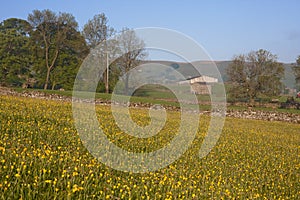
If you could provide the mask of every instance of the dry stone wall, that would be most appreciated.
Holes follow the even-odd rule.
[[[266,111],[262,111],[249,109],[247,110],[227,110],[226,115],[227,117],[240,118],[256,120],[276,121],[280,121],[300,124],[300,114],[286,112]],[[72,102],[72,97],[63,96],[56,94],[47,94],[42,92],[32,91],[26,91],[19,93],[13,90],[8,88],[0,87],[0,95],[9,95],[27,97],[32,98],[47,99],[52,100],[67,101]],[[148,103],[130,103],[129,107],[134,107],[149,108],[151,107],[155,109],[160,109]],[[97,99],[94,101],[90,101],[96,103],[94,104],[108,105],[112,103],[114,104],[118,104],[121,106],[129,106],[126,104],[122,105],[116,102],[112,102],[108,100]],[[172,106],[167,106],[166,109],[169,110],[180,110],[176,107]],[[202,111],[198,114],[208,115],[211,113],[208,111]]]

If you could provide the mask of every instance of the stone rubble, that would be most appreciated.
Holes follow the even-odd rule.
[[[257,110],[253,111],[249,110],[240,111],[236,110],[228,110],[225,116],[237,118],[252,119],[257,120],[276,121],[281,121],[300,124],[300,116],[299,114],[291,113],[280,112],[272,111],[261,111]]]

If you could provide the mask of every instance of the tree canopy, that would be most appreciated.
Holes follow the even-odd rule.
[[[30,40],[31,28],[30,24],[26,21],[21,19],[12,18],[3,21],[0,25],[0,84],[8,86],[19,86],[26,85],[26,83],[29,79],[31,75],[30,72],[32,65],[34,61],[32,55],[32,48]]]
[[[300,54],[296,60],[296,64],[293,68],[294,73],[295,75],[296,85],[298,90],[300,90]]]
[[[227,70],[227,74],[231,83],[231,87],[230,92],[231,97],[236,99],[243,98],[248,99],[251,103],[260,95],[271,96],[279,94],[282,88],[282,84],[281,80],[284,74],[284,69],[282,64],[277,61],[277,57],[266,50],[260,49],[261,50],[251,52],[246,55],[239,55],[234,58],[232,63]]]
[[[116,38],[111,38],[116,31],[108,25],[108,20],[104,13],[97,14],[85,24],[81,33],[78,29],[78,24],[73,15],[69,13],[61,12],[57,13],[47,9],[43,10],[34,10],[28,16],[27,20],[12,18],[5,20],[0,23],[0,85],[19,87],[34,87],[48,89],[72,89],[77,72],[83,61],[90,51],[96,47],[103,62],[107,63],[111,62],[104,74],[99,74],[101,83],[99,84],[100,88],[104,84],[106,93],[116,84],[121,74],[136,66],[143,57],[143,41],[137,38],[133,30],[126,29],[126,35],[124,31]],[[123,63],[117,62],[122,61]]]
[[[49,82],[51,77],[55,77],[55,75],[51,74],[58,65],[60,57],[67,57],[62,54],[67,53],[76,56],[78,53],[80,56],[83,47],[83,51],[85,45],[83,39],[80,39],[81,35],[77,30],[78,26],[74,16],[68,13],[60,13],[58,14],[52,11],[48,10],[35,10],[30,14],[28,16],[28,20],[33,28],[32,40],[34,40],[34,43],[38,45],[39,50],[44,53],[38,56],[44,60],[45,64],[44,68],[40,70],[40,73],[45,73],[44,89],[48,89]],[[52,78],[52,88],[54,88],[57,81]],[[79,45],[78,41],[83,42]]]
[[[97,49],[101,50],[103,54],[103,59],[105,59],[108,65],[108,63],[111,56],[112,55],[107,55],[108,53],[108,41],[116,31],[113,28],[108,25],[108,20],[104,13],[94,15],[93,19],[88,20],[88,21],[84,26],[82,33],[86,41],[90,48],[95,48],[97,45]],[[108,79],[109,73],[109,69],[106,69],[104,74],[102,75],[101,73],[102,81],[104,82],[105,88],[106,93],[109,93],[109,83]]]

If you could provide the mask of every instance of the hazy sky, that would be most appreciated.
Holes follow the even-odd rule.
[[[54,11],[68,12],[73,14],[78,22],[81,30],[83,25],[96,14],[105,13],[109,20],[109,25],[119,30],[125,27],[133,28],[148,27],[159,27],[172,29],[183,33],[191,37],[204,47],[213,60],[230,60],[235,55],[248,52],[252,50],[265,49],[270,51],[278,56],[279,61],[286,62],[295,62],[296,57],[300,54],[300,0],[238,0],[234,1],[226,0],[188,1],[154,0],[150,1],[134,0],[121,1],[111,0],[79,0],[75,1],[67,0],[29,0],[25,1],[9,0],[1,0],[0,17],[0,21],[12,17],[26,19],[29,13],[36,9],[50,9]]]

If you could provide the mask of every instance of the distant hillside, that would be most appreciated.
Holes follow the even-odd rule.
[[[218,69],[219,70],[221,75],[224,82],[226,82],[228,79],[226,72],[227,67],[233,62],[231,61],[215,61],[214,63],[211,61],[198,61],[191,63],[176,62],[170,61],[145,61],[145,63],[157,63],[165,65],[170,66],[175,63],[179,66],[177,70],[183,75],[187,78],[197,76],[199,75],[198,71],[194,68],[200,69],[202,75],[204,75],[213,76],[210,71],[209,69],[212,65],[216,64]],[[285,75],[283,82],[284,83],[286,87],[293,88],[295,87],[295,77],[293,73],[292,68],[293,64],[290,64],[284,63]],[[160,76],[165,76],[165,74],[157,74],[158,78]]]

